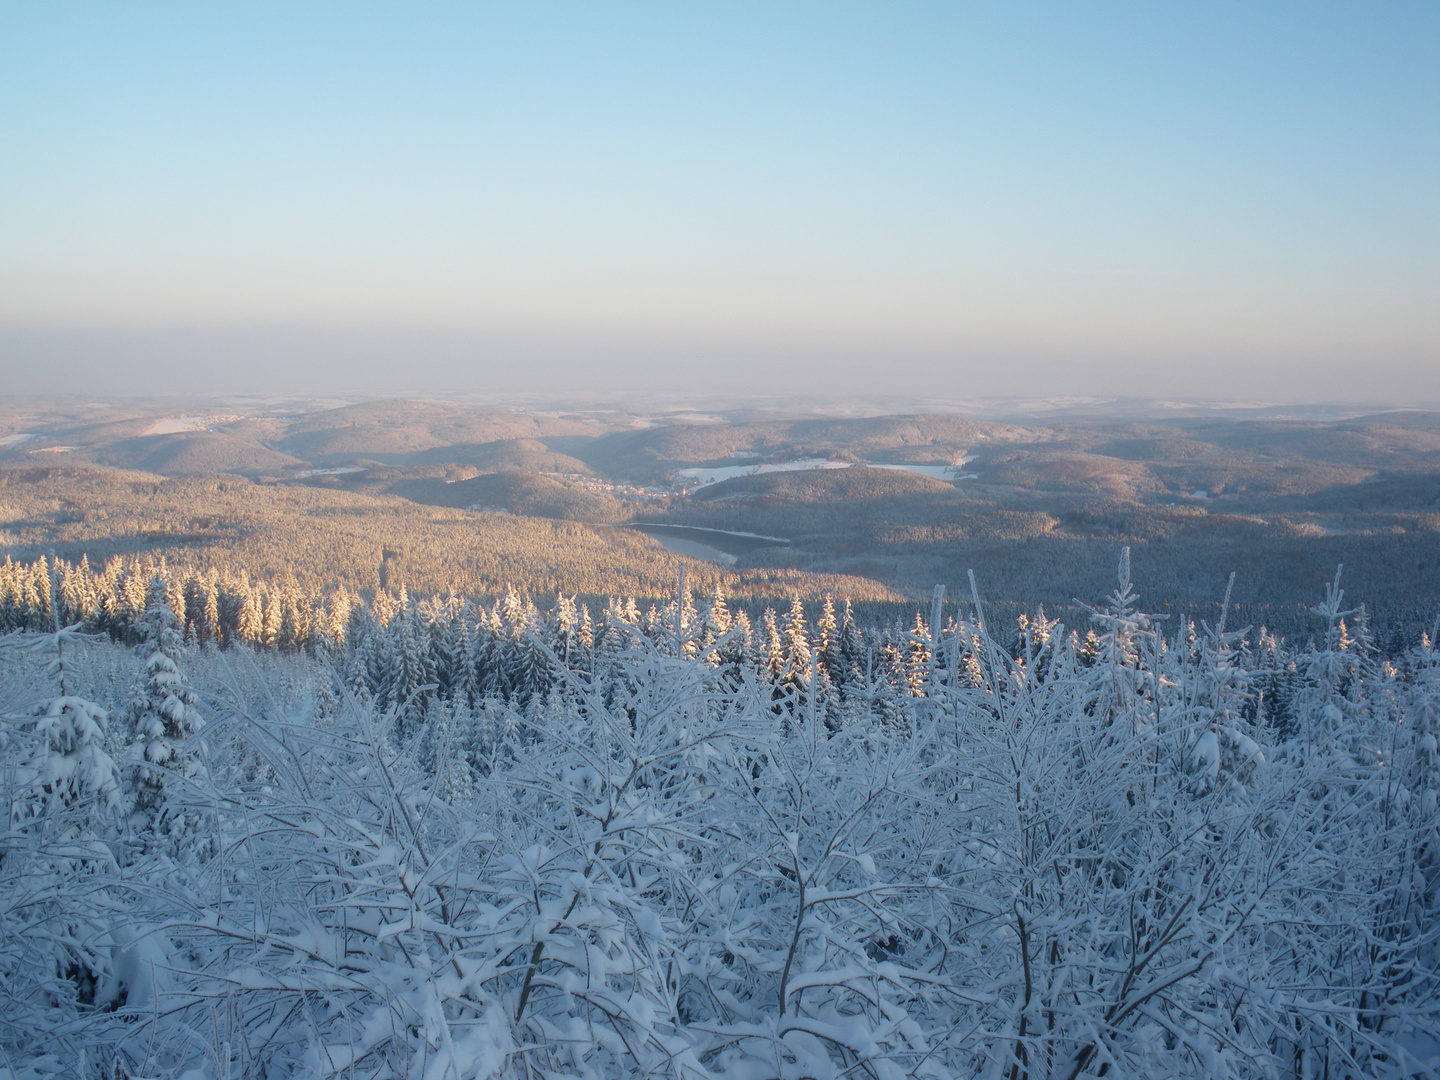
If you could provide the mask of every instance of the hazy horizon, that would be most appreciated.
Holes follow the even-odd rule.
[[[433,7],[402,12],[344,5],[204,10],[161,4],[123,12],[61,5],[10,12],[0,55],[0,133],[9,157],[0,182],[0,358],[5,392],[36,393],[79,384],[99,392],[444,393],[645,390],[700,392],[737,380],[753,393],[870,395],[931,386],[940,397],[1102,395],[1440,403],[1440,71],[1440,12],[1430,6],[1005,8],[918,4],[897,8]]]

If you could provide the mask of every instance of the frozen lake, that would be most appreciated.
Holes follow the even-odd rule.
[[[367,471],[364,467],[348,467],[319,468],[304,470],[296,474],[296,478],[300,479],[318,476],[352,474]]]
[[[738,556],[700,542],[667,534],[647,533],[667,550],[675,554],[733,567],[738,562]]]
[[[739,554],[761,547],[788,546],[790,539],[752,533],[681,525],[641,523],[629,527],[658,541],[665,549],[674,553],[731,566],[736,564]]]
[[[678,470],[675,475],[680,478],[697,480],[704,485],[741,476],[820,469],[848,468],[851,463],[812,458],[772,464],[743,464],[710,468],[689,468]]]
[[[854,463],[811,458],[779,463],[750,465],[744,464],[715,467],[694,467],[677,470],[675,476],[680,479],[697,481],[701,484],[715,483],[736,477],[781,472],[807,471],[818,469],[842,469],[857,464],[872,468],[905,471],[947,481],[971,478],[976,474],[961,473],[962,468],[976,459],[968,456],[955,464],[898,464],[867,462]]]

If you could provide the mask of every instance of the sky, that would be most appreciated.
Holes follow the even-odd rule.
[[[860,394],[932,387],[939,396],[1115,394],[1238,400],[1440,402],[1440,4],[1396,3],[729,4],[13,3],[0,7],[0,391],[429,393],[746,388],[779,395]]]

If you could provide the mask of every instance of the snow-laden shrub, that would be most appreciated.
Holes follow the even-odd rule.
[[[1319,610],[1325,638],[1300,654],[1252,647],[1247,630],[1165,624],[1146,616],[1125,571],[1084,638],[1038,616],[1002,649],[981,609],[939,628],[941,600],[907,635],[909,678],[864,677],[837,689],[816,659],[774,680],[764,657],[742,664],[718,622],[654,617],[579,658],[537,653],[550,684],[491,697],[458,679],[448,696],[375,672],[404,697],[356,691],[353,662],[188,650],[167,658],[190,673],[206,734],[175,729],[171,755],[140,770],[100,766],[131,738],[101,725],[152,657],[70,641],[67,692],[35,709],[16,688],[36,678],[38,659],[9,652],[0,676],[7,717],[0,755],[9,826],[0,853],[0,1041],[4,1068],[161,1077],[789,1077],[1315,1077],[1420,1075],[1440,1036],[1437,928],[1440,666],[1431,642],[1388,663],[1345,630],[1338,583]],[[140,791],[161,791],[166,814],[206,834],[185,847],[156,843]],[[1259,686],[1285,690],[1267,713]],[[85,693],[91,712],[54,704]]]

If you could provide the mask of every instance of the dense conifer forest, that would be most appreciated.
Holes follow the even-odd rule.
[[[0,780],[8,816],[0,860],[0,1065],[10,1077],[844,1077],[1421,1076],[1440,1050],[1440,661],[1434,630],[1396,648],[1375,641],[1364,606],[1347,601],[1341,576],[1315,599],[1305,640],[1228,622],[1151,618],[1124,551],[1114,591],[1068,627],[1037,611],[1003,624],[973,589],[958,602],[941,591],[905,624],[869,625],[843,602],[794,600],[751,613],[716,589],[695,597],[683,578],[668,604],[534,602],[513,588],[491,603],[380,590],[368,599],[134,565],[6,564],[0,577]]]
[[[659,598],[673,591],[678,558],[630,529],[507,513],[485,513],[416,504],[391,495],[372,496],[302,485],[258,484],[237,476],[165,477],[93,468],[0,468],[0,552],[29,562],[53,552],[73,564],[84,559],[98,570],[118,559],[150,564],[163,560],[177,570],[245,572],[259,580],[289,579],[310,593],[375,590],[382,562],[388,563],[388,585],[430,593],[499,594],[510,583],[535,595],[624,593]],[[760,567],[732,571],[695,561],[687,571],[696,583],[723,580],[731,592],[774,597],[795,590],[815,596],[830,592],[860,600],[899,600],[902,595],[876,582],[849,575]]]

